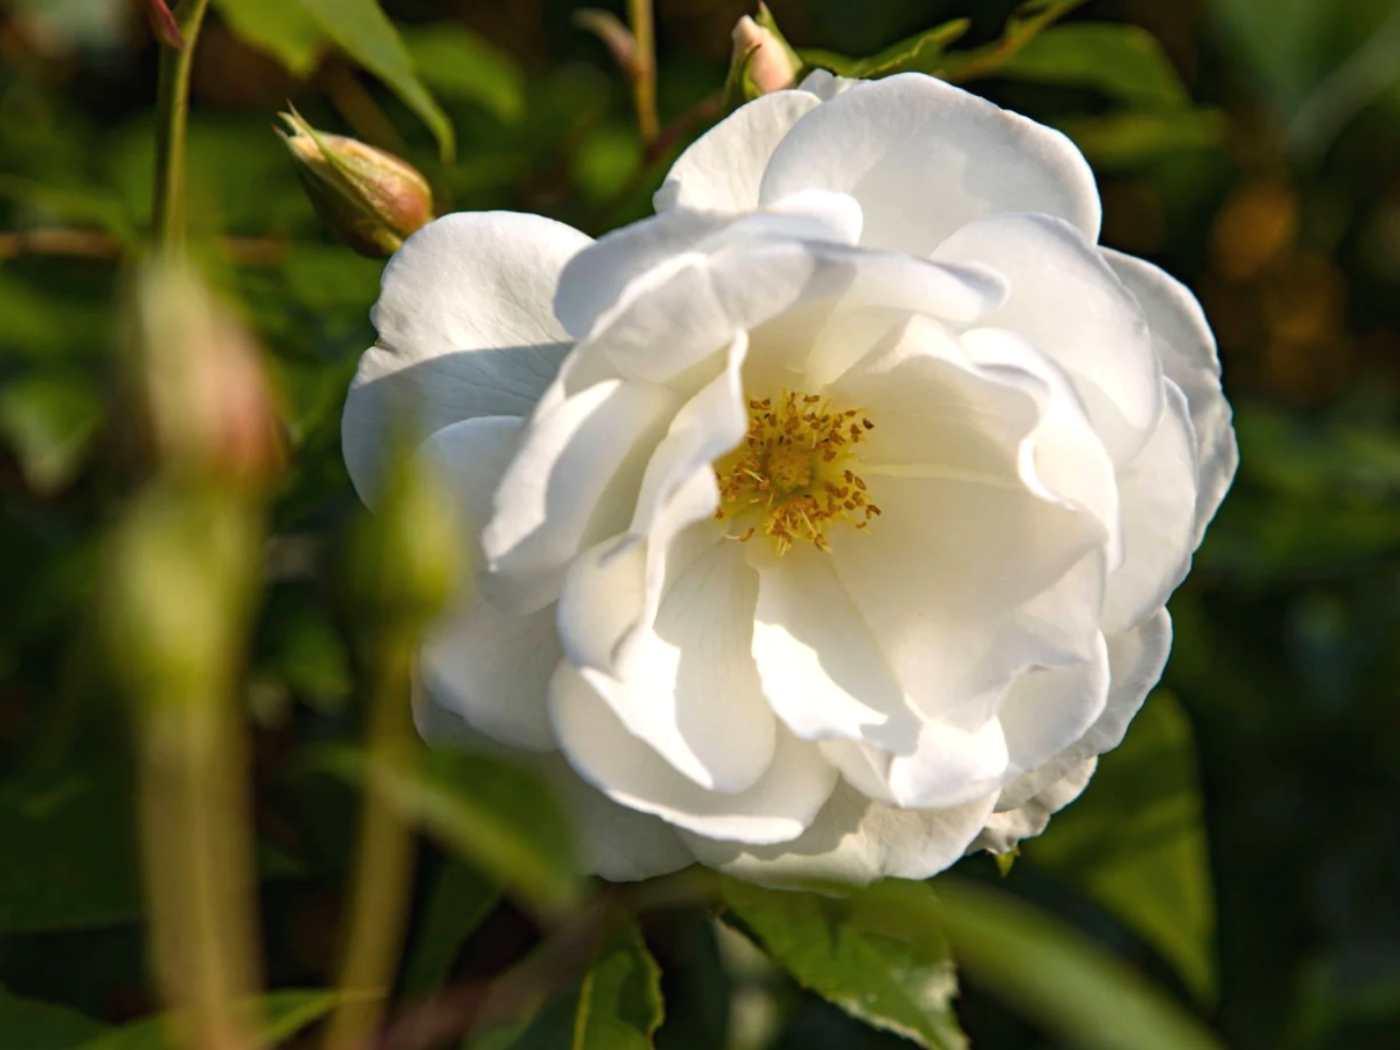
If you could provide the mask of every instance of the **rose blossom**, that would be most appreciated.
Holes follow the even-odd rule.
[[[1192,294],[1153,265],[1098,246],[1100,203],[1088,164],[1065,136],[922,74],[854,84],[821,74],[740,108],[681,155],[656,196],[657,215],[596,240],[543,217],[500,212],[447,215],[415,234],[389,263],[373,318],[380,339],[363,357],[344,412],[344,455],[358,490],[371,505],[394,421],[412,412],[428,455],[477,527],[477,586],[423,646],[419,726],[431,740],[478,734],[536,756],[575,807],[589,864],[608,878],[646,877],[698,861],[756,879],[928,877],[973,848],[1007,849],[1077,795],[1159,678],[1171,641],[1165,600],[1181,580],[1236,467],[1236,450],[1212,335]]]

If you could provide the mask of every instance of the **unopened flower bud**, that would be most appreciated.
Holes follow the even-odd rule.
[[[147,17],[152,30],[157,39],[166,46],[178,50],[184,48],[184,39],[178,21],[172,13],[166,0],[146,0]]]
[[[745,101],[789,87],[797,81],[803,66],[802,60],[784,38],[765,5],[759,4],[758,19],[745,15],[734,26],[730,77],[731,89],[740,92]]]
[[[328,227],[354,250],[369,257],[386,257],[398,249],[403,240],[433,218],[432,190],[423,175],[402,159],[349,137],[317,131],[295,112],[280,114],[290,131],[277,129],[298,164],[298,173],[315,208]]]
[[[180,263],[156,263],[143,273],[138,286],[131,362],[139,423],[152,459],[162,470],[214,478],[244,486],[261,484],[277,472],[283,461],[281,430],[274,398],[261,364],[261,353],[252,335],[188,268]]]

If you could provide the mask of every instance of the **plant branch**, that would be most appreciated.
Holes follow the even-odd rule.
[[[185,205],[186,166],[185,162],[189,83],[197,39],[208,5],[208,0],[183,0],[175,14],[183,45],[177,48],[167,46],[161,47],[158,73],[156,167],[153,207],[153,232],[156,243],[163,251],[178,251],[183,245],[186,224]]]
[[[629,19],[635,43],[634,65],[632,71],[633,94],[639,129],[643,142],[649,145],[657,138],[660,128],[656,97],[656,64],[654,22],[651,0],[628,0]]]

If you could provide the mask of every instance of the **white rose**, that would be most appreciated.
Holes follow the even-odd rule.
[[[477,597],[445,620],[422,650],[420,725],[429,738],[471,731],[528,752],[570,788],[591,865],[609,878],[645,877],[699,861],[755,879],[928,877],[973,848],[1008,849],[1084,788],[1099,754],[1115,746],[1164,665],[1172,634],[1165,606],[1233,475],[1237,456],[1211,332],[1192,294],[1154,266],[1096,245],[1101,209],[1090,168],[1066,137],[935,79],[910,73],[856,86],[826,76],[743,106],[682,154],[655,198],[659,215],[595,240],[546,218],[503,212],[448,215],[414,235],[388,265],[373,317],[380,339],[363,357],[344,414],[344,450],[353,481],[370,504],[395,415],[413,410],[430,455],[479,527]]]

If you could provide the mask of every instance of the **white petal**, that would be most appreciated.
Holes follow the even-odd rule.
[[[861,215],[858,203],[844,194],[813,190],[779,201],[764,210],[741,215],[676,208],[610,232],[574,256],[561,272],[553,307],[568,331],[578,339],[587,336],[600,316],[614,305],[630,282],[657,266],[675,266],[677,257],[710,254],[725,246],[777,238],[854,244],[860,235]]]
[[[1193,435],[1185,398],[1171,380],[1163,380],[1166,388],[1165,408],[1155,434],[1139,455],[1119,472],[1124,536],[1124,562],[1108,576],[1104,614],[1104,630],[1110,635],[1127,629],[1162,607],[1189,571],[1194,544],[1197,476]]]
[[[512,612],[532,612],[557,598],[566,565],[580,550],[625,527],[648,455],[680,403],[677,396],[662,386],[613,380],[597,383],[555,405],[544,404],[526,426],[516,456],[506,470],[494,498],[494,514],[481,535],[490,575],[486,582],[491,600]]]
[[[773,843],[795,838],[807,827],[828,797],[836,781],[836,771],[822,757],[816,747],[780,731],[771,765],[758,782],[743,792],[728,794],[707,790],[681,775],[646,743],[629,733],[608,705],[566,661],[561,663],[551,686],[551,714],[563,751],[580,774],[613,800],[640,811],[654,814],[674,825],[701,835],[755,843]]]
[[[828,555],[802,544],[779,558],[766,559],[759,575],[758,601],[754,616],[752,650],[767,701],[795,735],[808,740],[839,738],[868,742],[888,752],[913,750],[920,719],[911,711],[870,630],[837,579]]]
[[[800,90],[809,92],[826,101],[853,88],[863,86],[871,82],[850,78],[837,76],[824,69],[815,69],[804,78],[798,86]]]
[[[1083,792],[1096,768],[1098,758],[1090,757],[1071,766],[1054,779],[1029,791],[1017,807],[996,812],[987,819],[986,826],[969,848],[968,853],[983,849],[1002,854],[1011,849],[1020,841],[1040,834],[1048,824],[1051,816],[1074,800]],[[1017,785],[1025,792],[1028,785]]]
[[[878,307],[926,313],[966,324],[986,315],[1005,297],[1005,283],[984,267],[940,264],[893,253],[873,252],[831,242],[766,236],[734,240],[709,253],[689,252],[673,257],[629,283],[616,304],[599,317],[588,340],[575,351],[578,358],[603,357],[619,374],[642,381],[678,385],[691,378],[740,331],[750,331],[794,309],[826,304],[833,308]]]
[[[918,74],[900,74],[841,94],[805,115],[780,142],[763,176],[760,198],[764,203],[810,187],[834,190],[855,196],[866,215],[862,244],[920,255],[928,254],[953,231],[975,219],[1000,212],[1039,212],[1063,218],[1077,226],[1091,242],[1097,238],[1101,209],[1091,170],[1075,146],[1063,135],[934,78]]]
[[[556,280],[568,259],[591,241],[586,235],[547,218],[504,212],[448,214],[412,235],[384,268],[380,297],[372,314],[378,341],[362,358],[346,402],[342,424],[343,453],[352,479],[363,500],[373,503],[384,456],[398,427],[407,429],[409,441],[454,422],[479,416],[527,414],[557,371],[569,337],[554,318],[551,306]]]
[[[833,530],[831,538],[835,571],[865,617],[910,700],[927,716],[975,730],[990,714],[985,698],[997,696],[1013,676],[1032,665],[1059,666],[1082,658],[1093,638],[1070,639],[1033,601],[1052,590],[1084,556],[1102,545],[1102,531],[1090,515],[1038,498],[1017,481],[875,477],[869,480],[870,495],[884,513],[862,534]],[[1096,629],[1097,609],[1068,611],[1080,629]],[[1083,602],[1081,588],[1065,593],[1066,601]]]
[[[1188,402],[1195,437],[1198,474],[1198,493],[1192,547],[1199,546],[1204,531],[1232,482],[1238,463],[1238,450],[1231,422],[1232,412],[1222,392],[1215,339],[1198,301],[1184,285],[1148,262],[1105,248],[1100,251],[1138,301],[1151,327],[1153,343],[1167,377],[1180,387]]]
[[[864,744],[841,740],[822,742],[823,753],[841,770],[847,781],[870,797],[909,809],[955,807],[997,792],[1007,776],[1009,760],[1006,738],[996,717],[989,717],[970,730],[931,718],[921,724],[912,753],[890,755]]]
[[[653,624],[667,579],[676,579],[696,557],[721,539],[722,531],[712,520],[719,498],[711,462],[739,442],[748,427],[740,376],[747,341],[741,332],[729,349],[724,368],[676,413],[665,437],[654,449],[640,484],[628,534],[608,540],[575,560],[565,580],[560,603],[560,626],[568,656],[578,666],[591,666],[616,674],[621,645],[630,634]],[[707,529],[689,530],[696,522],[705,522]]]
[[[510,616],[494,609],[473,589],[431,627],[418,657],[421,681],[436,704],[453,711],[477,729],[505,743],[532,749],[554,748],[546,705],[547,683],[561,652],[553,627],[553,608],[525,617]],[[430,436],[419,449],[457,505],[460,520],[473,541],[490,507],[491,496],[514,450],[523,423],[519,418],[481,417],[449,425]],[[479,561],[475,549],[467,560],[469,564]]]
[[[807,830],[796,840],[775,845],[758,846],[712,840],[689,834],[682,836],[701,862],[748,880],[775,886],[798,885],[815,879],[864,884],[887,876],[923,880],[950,866],[963,855],[991,813],[993,795],[950,809],[906,810],[870,800],[846,784],[840,784]]]
[[[500,612],[479,596],[468,605],[435,624],[420,653],[420,672],[424,687],[438,705],[455,712],[476,729],[504,743],[532,750],[554,749],[555,745],[547,711],[548,681],[562,652],[555,633],[553,605],[523,617]]]
[[[1092,659],[1066,668],[1040,668],[1029,670],[1013,683],[998,709],[998,718],[1005,736],[1010,758],[1010,771],[1014,774],[1032,771],[1081,738],[1105,710],[1110,684],[1110,670],[1107,646],[1100,635]]]
[[[773,761],[777,732],[776,718],[764,700],[750,650],[757,582],[736,543],[717,543],[669,582],[654,623],[631,635],[611,672],[583,666],[579,674],[608,705],[627,731],[648,744],[675,769],[703,788],[732,795],[752,787]]]
[[[1093,423],[1119,466],[1129,461],[1149,439],[1161,411],[1161,366],[1152,347],[1150,332],[1137,303],[1100,256],[1096,247],[1071,225],[1049,216],[1005,214],[974,222],[952,234],[934,253],[935,260],[988,266],[1008,280],[1012,291],[1002,306],[982,319],[982,325],[1012,330],[1065,370],[1071,377]]]
[[[1172,633],[1171,622],[1166,610],[1162,610],[1132,629],[1107,638],[1110,673],[1110,686],[1103,711],[1081,738],[1037,769],[1005,787],[997,803],[998,810],[1018,808],[1032,795],[1064,776],[1078,763],[1111,750],[1121,742],[1130,722],[1161,675],[1170,649]]]
[[[615,881],[639,880],[673,872],[691,864],[695,860],[673,827],[660,819],[617,804],[581,779],[558,752],[523,752],[508,748],[474,730],[454,711],[442,707],[420,690],[413,697],[413,718],[420,735],[432,745],[456,747],[471,752],[482,752],[515,762],[537,774],[554,788],[557,799],[567,810],[584,872]]]
[[[806,90],[786,90],[769,93],[743,106],[700,137],[680,155],[653,199],[657,213],[676,207],[733,212],[749,210],[757,206],[761,179],[772,153],[788,130],[805,114],[818,105],[820,100]]]

